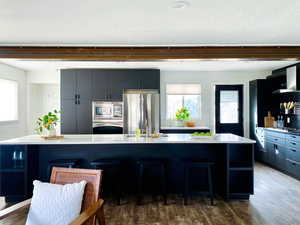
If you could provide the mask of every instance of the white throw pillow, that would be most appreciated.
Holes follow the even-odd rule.
[[[79,183],[68,184],[64,185],[45,183],[36,180],[33,183],[34,187],[32,200],[29,212],[26,223],[26,225],[66,225],[73,221],[80,213],[81,209],[82,201],[86,183],[86,181],[82,181]]]

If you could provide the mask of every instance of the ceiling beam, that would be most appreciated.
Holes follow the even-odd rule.
[[[42,47],[0,46],[0,58],[29,59],[37,59],[74,60],[116,61],[139,61],[184,60],[188,59],[201,60],[236,59],[239,60],[300,60],[300,46],[262,46],[228,47],[148,47]]]

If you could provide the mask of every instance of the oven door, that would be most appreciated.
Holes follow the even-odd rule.
[[[104,122],[102,123],[94,123],[93,126],[93,134],[123,134],[123,123],[121,122]]]

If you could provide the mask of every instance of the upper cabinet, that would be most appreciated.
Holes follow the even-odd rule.
[[[160,70],[153,69],[149,70],[151,69],[147,70],[141,70],[139,76],[140,74],[140,88],[145,89],[156,89],[160,90]]]
[[[122,94],[125,89],[160,89],[160,71],[153,69],[95,69],[92,73],[92,96],[93,100],[103,100],[122,101]]]
[[[91,70],[79,69],[72,69],[68,70],[61,70],[61,99],[91,99],[92,97],[92,74]]]

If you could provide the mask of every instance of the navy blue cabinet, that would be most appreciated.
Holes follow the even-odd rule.
[[[295,135],[289,134],[282,132],[278,132],[265,129],[265,148],[267,153],[267,157],[262,161],[274,167],[295,177],[300,179],[300,135]]]
[[[280,170],[285,171],[286,169],[286,153],[285,134],[283,133],[267,131],[265,133],[265,140],[266,142],[265,147],[268,153],[267,162],[268,163],[274,167],[279,169]]]
[[[95,100],[103,100],[122,101],[122,94],[125,89],[160,89],[160,71],[156,69],[96,69],[92,71],[92,86],[92,98]]]
[[[62,70],[61,73],[61,134],[92,134],[92,75],[92,70],[88,69],[71,69],[69,70]]]
[[[92,134],[92,101],[98,100],[103,101],[122,101],[123,89],[160,89],[160,71],[156,69],[65,69],[61,71],[61,134]]]

